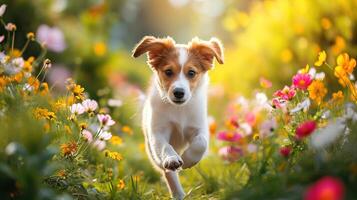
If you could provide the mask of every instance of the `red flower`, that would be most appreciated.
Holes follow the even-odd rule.
[[[242,138],[241,134],[234,132],[232,132],[222,131],[218,133],[217,138],[220,140],[231,142],[235,142],[241,139]]]
[[[297,139],[299,139],[309,136],[316,128],[316,122],[311,120],[312,121],[307,121],[300,124],[296,129],[296,135]]]
[[[282,90],[279,90],[274,93],[274,96],[278,97],[284,100],[291,100],[296,94],[296,92],[294,88],[292,87],[285,86]]]
[[[281,147],[280,150],[279,149],[281,155],[286,158],[289,156],[292,150],[291,147],[287,146],[283,147]]]
[[[308,187],[308,188],[304,195],[304,200],[342,200],[344,197],[344,187],[343,183],[340,179],[328,176],[326,176],[320,179],[312,185]]]
[[[293,85],[297,88],[302,90],[306,90],[310,84],[311,84],[313,79],[312,78],[310,74],[300,73],[298,74],[296,74],[292,79]]]

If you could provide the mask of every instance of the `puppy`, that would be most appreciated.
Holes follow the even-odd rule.
[[[185,194],[178,178],[178,169],[183,168],[183,169],[190,168],[199,162],[207,150],[209,141],[209,132],[207,118],[207,88],[209,79],[207,71],[212,69],[214,58],[221,64],[223,64],[223,50],[221,42],[215,38],[205,41],[195,38],[187,44],[176,44],[172,38],[157,38],[150,36],[145,36],[136,46],[133,51],[133,57],[137,57],[147,52],[148,64],[153,71],[153,76],[151,84],[143,110],[142,126],[146,142],[146,149],[150,159],[154,166],[164,174],[171,196],[177,199],[183,199]]]

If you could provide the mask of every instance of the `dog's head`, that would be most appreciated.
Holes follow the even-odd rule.
[[[189,101],[196,88],[199,84],[204,74],[213,67],[214,58],[221,64],[223,64],[223,50],[221,42],[217,39],[213,37],[210,41],[205,41],[195,38],[187,44],[176,44],[174,40],[170,37],[164,38],[157,38],[150,36],[145,36],[136,46],[133,51],[133,57],[137,57],[147,52],[149,65],[157,76],[159,89],[163,99],[168,99],[170,103],[177,105],[182,105]]]

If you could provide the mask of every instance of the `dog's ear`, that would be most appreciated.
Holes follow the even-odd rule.
[[[152,36],[146,36],[134,47],[132,56],[135,58],[140,56],[145,53],[148,53],[148,63],[153,66],[157,66],[158,62],[164,57],[164,55],[170,52],[170,50],[174,49],[175,41],[171,38],[170,37],[164,38],[156,38]]]
[[[200,60],[204,62],[203,65],[206,69],[210,69],[213,64],[213,60],[215,57],[219,64],[223,64],[224,62],[223,46],[221,42],[216,38],[212,38],[208,41],[204,41],[197,38],[194,38],[189,44],[189,49],[194,55],[198,56]]]

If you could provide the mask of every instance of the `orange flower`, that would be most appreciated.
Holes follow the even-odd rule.
[[[351,74],[353,71],[356,65],[356,60],[353,58],[350,59],[349,55],[346,53],[342,53],[344,54],[340,54],[337,58],[337,67],[342,67],[342,68],[346,73]]]
[[[122,179],[120,180],[119,181],[117,185],[117,188],[122,190],[123,189],[125,188],[125,184],[123,180]]]
[[[327,93],[327,90],[324,85],[322,81],[316,80],[311,83],[311,84],[308,88],[309,93],[309,97],[313,100],[318,104],[320,104],[322,101],[324,97]]]
[[[342,91],[339,91],[332,94],[332,101],[338,104],[339,104],[343,103],[344,99],[344,95],[343,95]]]
[[[74,155],[75,152],[76,154],[77,148],[78,147],[76,142],[73,141],[66,144],[63,144],[60,146],[61,152],[64,156],[69,156]]]

